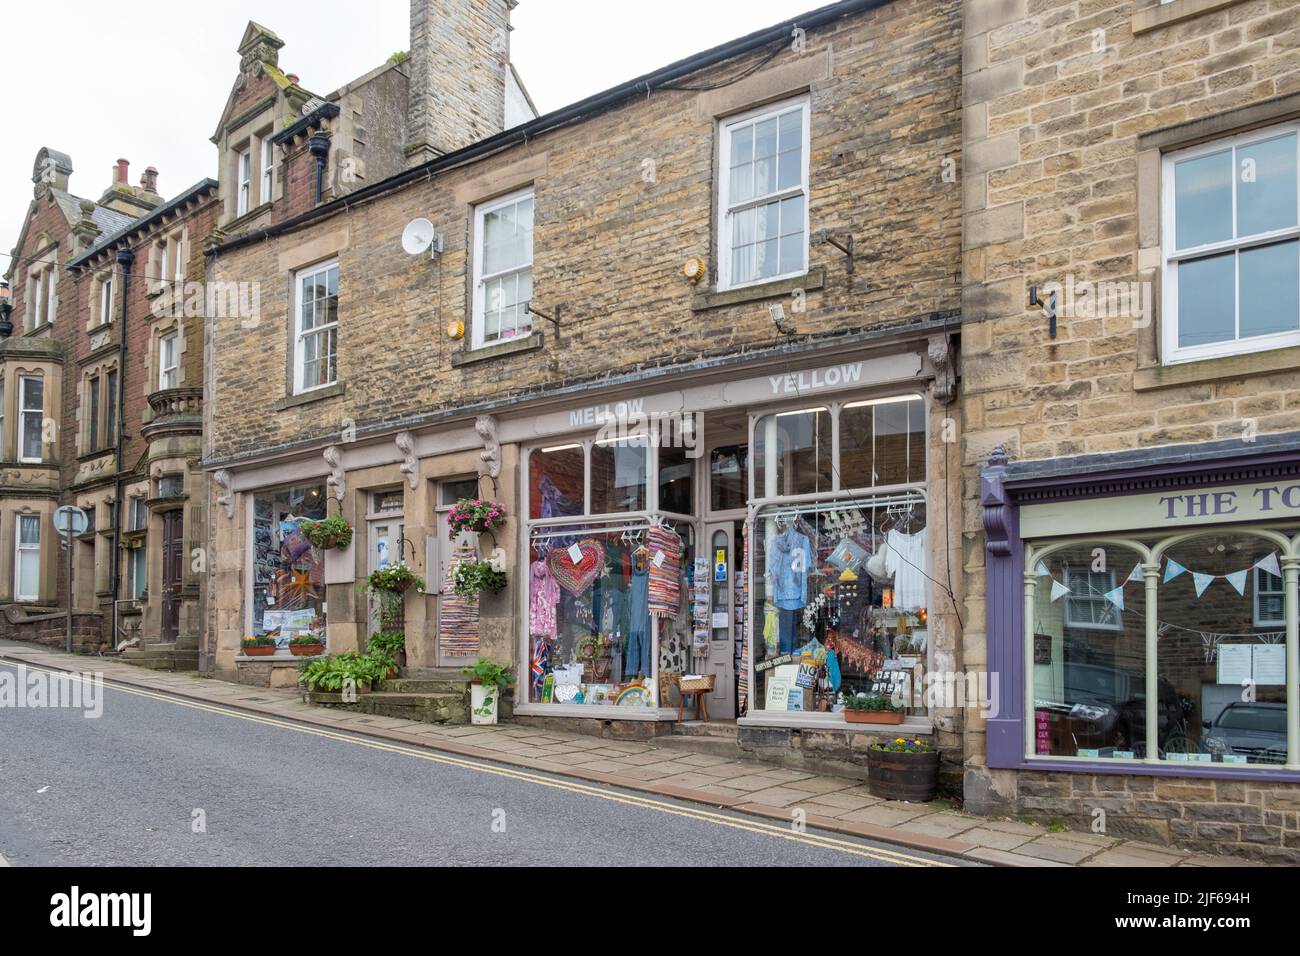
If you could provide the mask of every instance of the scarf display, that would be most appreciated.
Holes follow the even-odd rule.
[[[448,559],[443,593],[439,603],[438,627],[440,648],[445,653],[455,655],[473,655],[479,652],[479,609],[477,599],[465,599],[454,592],[454,572],[461,563],[477,561],[477,554],[473,548],[462,546],[456,548]]]
[[[649,609],[651,616],[668,619],[676,618],[680,603],[680,588],[682,545],[679,536],[673,530],[663,527],[651,527],[647,533],[646,547],[650,557],[649,576]]]
[[[529,629],[531,635],[555,640],[557,634],[557,610],[560,600],[560,586],[551,572],[548,562],[544,557],[533,562],[530,568],[529,612]]]

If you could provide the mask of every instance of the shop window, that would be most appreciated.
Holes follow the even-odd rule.
[[[301,393],[332,384],[337,380],[338,287],[339,267],[337,262],[330,262],[298,273],[296,280],[296,327],[294,357],[295,393]]]
[[[1110,542],[1076,542],[1028,552],[1037,583],[1027,632],[1034,687],[1029,749],[1031,755],[1128,761],[1155,758],[1167,763],[1275,767],[1288,761],[1286,646],[1286,606],[1298,597],[1286,589],[1280,567],[1281,546],[1273,539],[1244,532],[1201,533],[1166,545],[1152,538],[1125,548]],[[1154,609],[1150,609],[1141,564],[1150,560],[1141,547],[1151,547],[1158,564]],[[1155,724],[1149,723],[1146,681],[1155,668]],[[1147,655],[1147,612],[1154,615],[1155,657]]]
[[[924,402],[913,396],[845,404],[839,413],[840,480],[843,488],[861,488],[924,482],[926,468]]]
[[[1297,161],[1297,126],[1290,123],[1169,154],[1165,159],[1165,247],[1163,340],[1165,362],[1180,362],[1300,344],[1300,216],[1297,205],[1300,165]]]
[[[43,458],[43,380],[39,377],[22,375],[19,379],[19,405],[20,411],[18,440],[20,461],[26,463],[40,463]]]
[[[755,424],[753,442],[754,454],[755,496],[767,498],[823,493],[833,490],[832,461],[832,420],[829,408],[814,408],[769,415],[759,419]]]
[[[15,601],[36,601],[39,597],[40,571],[41,515],[21,514],[17,516],[15,542],[15,567],[14,590]]]
[[[646,487],[649,447],[645,438],[595,441],[591,449],[591,514],[637,511],[644,511],[647,506]]]
[[[690,456],[687,449],[675,447],[661,447],[658,451],[658,492],[659,510],[666,512],[685,515],[694,514],[694,473],[696,458]]]
[[[712,450],[709,457],[710,507],[714,511],[745,509],[748,497],[748,446],[742,444],[719,447]]]
[[[928,622],[929,566],[923,494],[892,498],[763,507],[756,516],[754,536],[753,710],[764,712],[831,712],[841,709],[844,695],[861,693],[889,697],[909,714],[922,715],[926,710],[921,688],[929,644]]]
[[[475,238],[472,346],[477,348],[529,335],[531,331],[531,319],[526,308],[533,295],[533,238],[534,198],[531,190],[525,190],[480,206],[475,211]]]
[[[581,443],[534,450],[529,454],[529,486],[530,518],[534,519],[582,515],[585,508],[585,449]]]
[[[730,288],[807,273],[808,252],[808,100],[774,106],[722,121],[720,128],[722,165],[719,186],[719,287]]]
[[[304,519],[320,520],[326,517],[325,490],[321,483],[256,493],[253,497],[251,626],[254,634],[275,634],[278,648],[286,651],[290,637],[307,633],[318,623],[323,625],[326,615],[322,554],[312,546],[300,528]]]

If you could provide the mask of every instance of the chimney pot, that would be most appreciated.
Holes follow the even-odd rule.
[[[153,166],[148,166],[145,171],[141,179],[141,186],[146,192],[157,194],[157,186],[158,170]]]
[[[300,81],[299,76],[295,74],[290,73],[286,74],[286,78],[294,85],[298,85]]]
[[[118,158],[114,175],[114,184],[127,185],[128,181],[128,177],[129,161],[124,158]]]

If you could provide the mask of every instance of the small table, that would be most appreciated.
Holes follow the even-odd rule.
[[[697,720],[709,721],[707,706],[707,695],[714,690],[715,682],[714,674],[690,679],[684,677],[678,682],[679,696],[679,722],[684,721],[685,700],[688,694],[693,696]]]

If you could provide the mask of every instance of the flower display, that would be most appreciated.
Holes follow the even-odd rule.
[[[459,499],[448,513],[449,534],[454,538],[463,531],[479,532],[490,532],[502,526],[507,518],[506,508],[503,503],[478,499]]]

